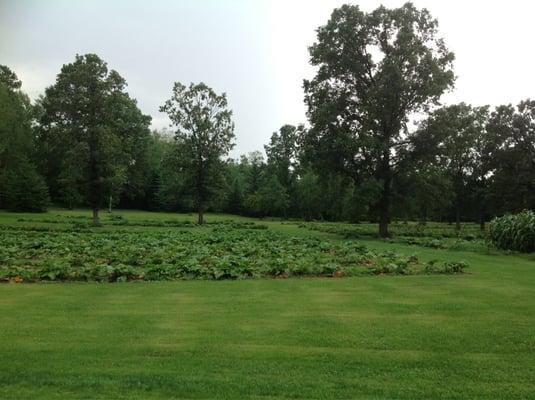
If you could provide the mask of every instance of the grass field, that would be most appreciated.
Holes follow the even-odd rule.
[[[535,399],[535,256],[508,254],[490,249],[476,238],[450,246],[451,239],[447,233],[440,248],[416,245],[399,240],[381,241],[365,234],[354,240],[378,251],[392,250],[405,255],[415,254],[423,260],[466,261],[470,267],[463,275],[366,276],[342,278],[309,278],[208,281],[99,283],[41,283],[0,285],[0,399],[236,399],[240,398],[261,399],[289,398],[316,399]],[[0,227],[22,227],[21,236],[31,227],[59,229],[67,223],[53,221],[69,216],[90,216],[87,211],[71,212],[55,210],[39,215],[0,213]],[[299,222],[256,221],[283,235],[343,240],[333,229],[309,229]],[[194,216],[117,211],[129,221],[194,220]],[[158,231],[171,228],[133,224],[121,227],[108,224],[106,216],[102,230]],[[249,221],[240,217],[208,215],[208,221],[231,219]],[[376,227],[363,224],[357,228],[366,231]]]

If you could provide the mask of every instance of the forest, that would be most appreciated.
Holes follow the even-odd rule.
[[[96,223],[98,210],[116,208],[199,213],[201,224],[203,212],[220,212],[257,217],[301,218],[308,220],[379,222],[381,236],[388,236],[388,223],[394,220],[440,221],[449,223],[476,222],[482,226],[493,217],[535,208],[535,100],[519,99],[516,105],[439,104],[440,96],[454,86],[453,54],[436,35],[436,22],[425,12],[408,5],[396,11],[400,16],[378,9],[382,34],[377,36],[371,28],[367,32],[349,31],[348,37],[338,38],[336,32],[365,17],[356,7],[345,6],[334,12],[328,24],[318,30],[318,40],[310,49],[310,62],[319,68],[315,79],[303,82],[308,123],[291,121],[274,132],[264,148],[234,159],[227,157],[235,142],[231,107],[224,93],[220,95],[205,84],[173,83],[170,100],[162,99],[161,111],[173,121],[169,129],[151,130],[151,116],[144,115],[127,91],[127,81],[96,54],[76,55],[59,70],[54,84],[33,102],[24,93],[18,75],[7,66],[0,66],[0,208],[16,211],[44,211],[51,205],[70,208],[87,207],[94,210]],[[417,29],[406,31],[408,25],[396,26],[392,21],[402,17],[408,21],[425,20]]]

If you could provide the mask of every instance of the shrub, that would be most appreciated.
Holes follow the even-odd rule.
[[[493,219],[489,225],[489,239],[492,244],[498,248],[507,250],[511,250],[523,252],[535,252],[535,212],[527,210],[517,214],[511,214],[501,217]]]

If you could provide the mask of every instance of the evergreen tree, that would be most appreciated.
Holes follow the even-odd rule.
[[[27,96],[20,91],[21,83],[14,72],[7,67],[0,65],[0,206],[13,210],[22,211],[45,211],[49,202],[48,189],[43,179],[38,173],[33,160],[36,155],[34,137],[32,126],[33,108]]]

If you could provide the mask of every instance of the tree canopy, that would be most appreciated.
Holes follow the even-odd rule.
[[[232,120],[232,112],[228,107],[225,93],[219,95],[204,83],[186,85],[176,82],[173,87],[171,98],[164,103],[160,110],[167,113],[172,122],[175,129],[175,137],[180,153],[180,162],[185,171],[191,172],[191,178],[195,191],[195,202],[198,213],[198,223],[202,224],[206,203],[209,199],[215,181],[218,177],[219,165],[223,156],[227,155],[234,145],[234,124]]]
[[[377,203],[380,221],[379,232],[383,237],[387,235],[390,216],[391,188],[398,147],[404,145],[403,134],[410,114],[427,108],[438,101],[443,92],[453,85],[454,77],[452,66],[454,56],[446,47],[442,39],[437,37],[437,22],[426,9],[418,10],[410,2],[397,9],[388,9],[382,6],[369,13],[362,12],[358,6],[346,5],[334,10],[328,23],[318,29],[317,40],[310,48],[310,63],[319,69],[314,79],[304,82],[305,96],[311,127],[307,141],[315,156],[327,165],[347,173],[359,184],[368,175],[380,182],[382,190]]]
[[[143,116],[134,102],[125,91],[126,82],[115,70],[109,70],[106,63],[95,54],[77,55],[74,62],[63,66],[54,85],[46,89],[42,103],[43,111],[40,123],[40,135],[43,151],[47,153],[48,163],[48,179],[56,181],[62,194],[70,199],[78,197],[84,197],[93,211],[93,223],[98,224],[98,211],[109,197],[125,183],[128,166],[133,164],[132,154],[137,148],[133,142],[138,130],[147,131],[151,117]]]
[[[389,221],[417,219],[424,225],[428,220],[449,221],[461,229],[464,221],[479,221],[482,230],[492,217],[535,207],[535,101],[526,99],[514,105],[440,104],[441,95],[453,87],[455,77],[453,71],[454,56],[438,33],[438,22],[425,10],[408,3],[398,8],[381,7],[366,13],[354,4],[336,8],[326,23],[318,28],[315,43],[309,48],[310,62],[317,70],[312,79],[303,82],[308,122],[286,121],[274,131],[262,150],[229,158],[235,140],[233,116],[225,93],[220,94],[204,83],[185,85],[176,81],[170,97],[159,109],[170,117],[172,130],[151,130],[151,117],[143,113],[126,89],[126,80],[96,54],[79,55],[60,69],[54,83],[33,101],[22,91],[22,82],[9,67],[0,65],[0,208],[20,211],[44,211],[50,203],[61,207],[91,207],[95,224],[102,207],[135,208],[198,213],[198,222],[203,224],[205,212],[215,211],[258,217],[302,218],[308,220],[370,221],[379,224],[379,235],[387,236]],[[254,135],[274,129],[260,125]]]

